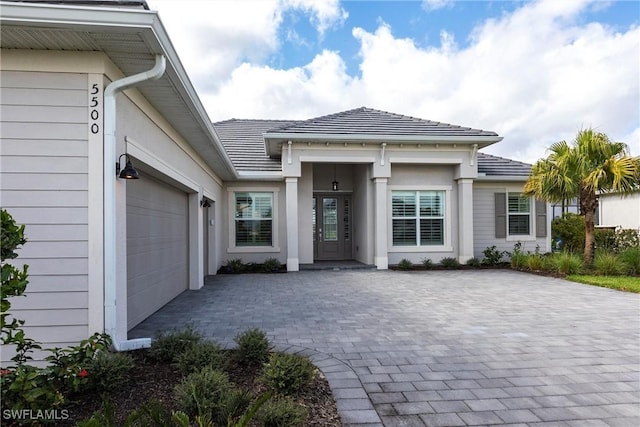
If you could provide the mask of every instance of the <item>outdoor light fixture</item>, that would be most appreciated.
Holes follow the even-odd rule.
[[[334,191],[338,191],[339,186],[338,188],[337,173],[337,167],[338,166],[334,165],[334,179],[332,183],[332,190]]]
[[[332,184],[332,190],[334,191],[338,191],[338,181],[333,181]]]
[[[211,207],[211,205],[208,199],[204,198],[203,197],[200,203],[200,204],[203,208],[207,208]]]
[[[126,153],[119,156],[118,161],[116,164],[116,175],[123,179],[139,179],[140,177],[138,171],[133,167],[128,155]],[[122,172],[120,169],[120,160],[124,155],[126,158],[126,164]]]

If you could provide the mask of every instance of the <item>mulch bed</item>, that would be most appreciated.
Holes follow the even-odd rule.
[[[108,398],[115,408],[116,420],[116,425],[122,425],[128,414],[141,406],[151,399],[160,400],[168,409],[177,410],[178,406],[173,397],[174,388],[184,376],[171,363],[155,363],[146,356],[147,350],[139,350],[131,353],[134,357],[137,366],[131,372],[131,380],[127,385],[116,391],[109,394]],[[342,425],[337,410],[336,404],[326,379],[319,370],[312,383],[294,399],[308,409],[308,417],[305,426],[321,427],[338,427]],[[67,407],[70,419],[56,424],[63,426],[73,426],[79,421],[89,417],[101,408],[102,402],[101,396],[94,393],[74,396],[72,403]],[[257,379],[260,375],[260,368],[249,368],[232,361],[227,371],[231,381],[241,388],[251,390],[256,396],[267,390]]]

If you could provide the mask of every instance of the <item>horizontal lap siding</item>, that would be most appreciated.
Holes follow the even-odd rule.
[[[0,153],[1,189],[1,205],[21,224],[25,224],[26,243],[14,263],[18,265],[29,264],[29,282],[26,298],[16,298],[12,301],[15,318],[26,320],[25,332],[28,336],[43,342],[46,346],[71,344],[88,337],[88,213],[87,74],[2,71],[1,76],[0,98],[3,102],[0,112],[2,145]],[[3,352],[3,360],[11,356]]]
[[[516,192],[521,191],[521,187],[510,187],[505,190],[505,186],[485,187],[479,187],[476,185],[473,190],[473,203],[474,221],[473,225],[474,233],[474,256],[483,259],[483,251],[487,248],[495,245],[498,250],[512,252],[518,240],[509,240],[495,237],[495,193]],[[542,237],[532,241],[522,241],[523,250],[533,252],[538,245],[544,252],[546,245],[546,238]]]

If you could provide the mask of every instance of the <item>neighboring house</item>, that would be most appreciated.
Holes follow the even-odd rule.
[[[354,260],[384,269],[406,257],[414,261],[454,257],[463,263],[492,245],[507,251],[519,240],[529,249],[550,250],[550,216],[546,205],[520,196],[530,165],[477,152],[503,139],[495,133],[404,116],[366,108],[361,108],[305,121],[232,120],[211,124],[156,12],[147,10],[142,0],[137,9],[0,2],[1,203],[26,229],[27,242],[16,261],[29,265],[30,281],[26,298],[12,301],[16,317],[26,320],[27,335],[52,347],[76,343],[96,331],[109,332],[119,350],[149,345],[149,339],[127,340],[128,331],[183,291],[202,287],[206,275],[213,274],[231,258],[260,262],[272,257],[286,264],[290,272],[320,260]],[[119,179],[114,164],[127,162],[126,152],[142,179]]]
[[[640,230],[640,191],[636,191],[625,196],[622,196],[618,193],[600,193],[598,196],[598,227],[608,227]]]

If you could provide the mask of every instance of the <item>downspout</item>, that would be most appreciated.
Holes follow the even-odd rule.
[[[162,55],[156,55],[154,67],[150,70],[111,82],[106,88],[104,92],[104,183],[104,298],[105,333],[110,334],[115,351],[124,351],[148,347],[151,343],[151,338],[144,338],[129,340],[121,340],[117,335],[117,303],[116,298],[117,292],[116,237],[116,185],[117,179],[115,170],[116,158],[116,97],[117,93],[145,81],[159,79],[164,74],[166,67],[166,58]]]

